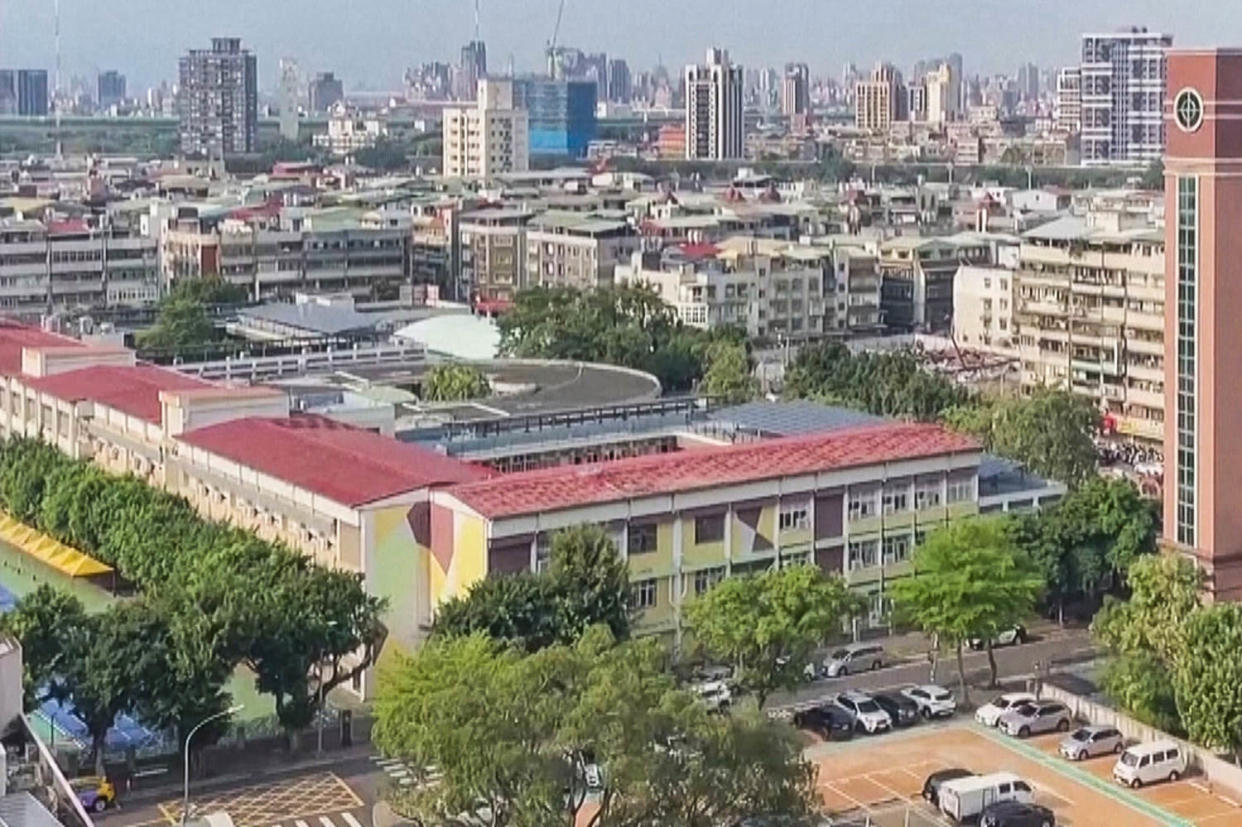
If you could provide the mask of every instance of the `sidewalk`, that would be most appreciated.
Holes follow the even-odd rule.
[[[191,774],[192,789],[195,795],[216,790],[280,780],[281,777],[299,775],[309,770],[329,768],[349,761],[366,760],[374,751],[371,744],[363,743],[341,750],[325,751],[321,754],[289,755],[290,761],[271,760],[234,772],[200,777]],[[183,792],[182,770],[178,768],[160,776],[160,781],[151,780],[117,792],[122,807],[135,807],[180,798]]]
[[[929,638],[921,632],[914,631],[887,636],[883,635],[875,636],[865,634],[860,636],[860,641],[873,641],[884,646],[891,659],[896,661],[917,660],[926,660],[932,644]],[[1054,621],[1041,618],[1031,620],[1025,625],[1029,636],[1033,638],[1043,638],[1054,637],[1074,630],[1078,627],[1068,626],[1062,627]],[[950,657],[954,654],[947,650],[941,652],[941,658]]]

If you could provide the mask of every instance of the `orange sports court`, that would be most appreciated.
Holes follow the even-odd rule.
[[[1015,772],[1037,788],[1036,801],[1054,810],[1058,824],[1070,827],[1095,827],[1124,821],[1127,827],[1148,827],[1152,825],[1183,825],[1187,827],[1242,827],[1242,806],[1208,789],[1201,778],[1194,775],[1179,781],[1130,790],[1115,783],[1110,776],[1115,757],[1104,757],[1073,763],[1057,755],[1060,732],[1019,741],[978,725],[961,721],[933,728],[920,727],[877,737],[861,736],[847,742],[819,743],[808,748],[806,756],[818,766],[818,786],[829,814],[842,824],[881,827],[921,827],[950,823],[921,798],[922,783],[932,772],[958,766],[980,774],[1001,771]]]

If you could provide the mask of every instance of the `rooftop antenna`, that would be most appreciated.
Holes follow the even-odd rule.
[[[475,0],[474,5],[474,39],[477,43],[480,39],[480,0]]]
[[[55,113],[56,155],[58,159],[62,158],[63,146],[61,128],[61,106],[57,98],[61,88],[61,47],[60,24],[60,0],[54,0],[54,32],[56,56],[54,87],[52,97]]]

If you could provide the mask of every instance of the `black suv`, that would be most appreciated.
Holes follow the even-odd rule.
[[[981,815],[979,823],[980,827],[1055,827],[1055,816],[1051,810],[1041,805],[1012,801],[1002,801],[988,806]]]
[[[948,768],[930,774],[926,779],[922,789],[922,797],[934,806],[939,806],[939,789],[943,783],[953,780],[971,776],[976,774],[963,768]]]
[[[888,713],[893,722],[894,726],[908,726],[918,721],[919,717],[919,708],[917,703],[899,692],[898,691],[877,693],[872,696],[877,704]]]
[[[847,740],[853,737],[853,722],[850,716],[842,710],[831,704],[824,704],[795,712],[792,719],[795,726],[814,733],[826,740]]]

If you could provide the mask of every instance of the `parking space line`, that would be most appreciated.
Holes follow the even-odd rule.
[[[831,790],[838,795],[852,803],[856,808],[865,812],[869,811],[868,806],[849,795],[836,786],[831,782],[825,782],[823,786]]]
[[[885,790],[891,793],[900,801],[907,802],[908,798],[907,794],[901,793],[890,786],[878,780],[871,776],[885,771],[877,771],[877,773],[869,774],[867,780]]]

